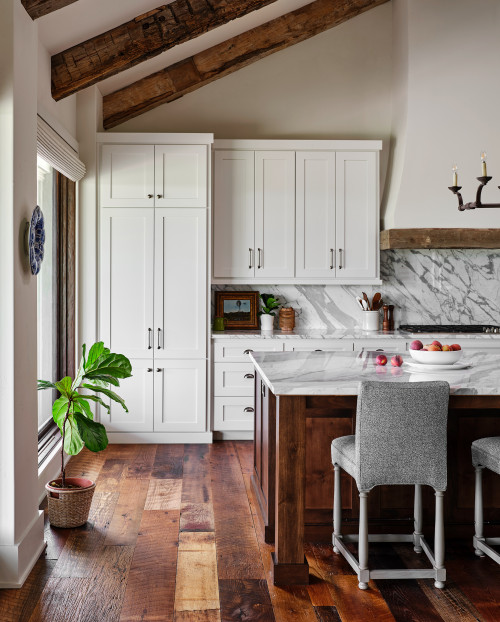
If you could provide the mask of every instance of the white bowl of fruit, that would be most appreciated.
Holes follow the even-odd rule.
[[[426,346],[419,340],[414,340],[410,345],[410,356],[419,363],[435,365],[449,365],[458,361],[462,355],[462,350],[460,344],[451,344],[453,345],[442,344],[436,340]]]

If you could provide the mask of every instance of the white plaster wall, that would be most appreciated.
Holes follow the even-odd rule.
[[[390,197],[384,227],[500,227],[500,210],[481,210],[459,213],[456,199],[447,188],[452,182],[451,166],[455,161],[459,167],[459,179],[465,202],[474,200],[478,183],[475,178],[481,175],[480,150],[488,152],[488,173],[497,177],[483,193],[483,201],[500,202],[500,196],[497,188],[500,170],[500,125],[498,119],[498,104],[500,97],[500,86],[497,78],[500,53],[500,3],[496,0],[394,0],[394,32],[408,28],[408,37],[394,38],[394,59],[408,55],[406,80],[408,84],[406,128],[398,127],[396,116],[394,131],[396,140],[406,138],[406,148],[399,153],[391,181],[391,192],[396,189],[396,195]],[[405,81],[400,72],[394,88],[395,92]],[[398,167],[402,167],[399,192],[397,188],[399,180]],[[399,120],[404,112],[399,110]]]
[[[2,355],[0,359],[0,376],[2,384],[0,394],[0,453],[1,457],[0,468],[0,584],[15,584],[32,566],[43,544],[43,519],[38,510],[37,443],[36,354],[37,333],[36,314],[36,280],[31,276],[24,250],[25,221],[29,218],[36,203],[36,180],[37,46],[36,27],[20,3],[13,0],[3,0],[1,6],[0,39],[1,43],[0,100],[2,139],[0,143],[0,186],[2,190],[1,264],[0,272],[2,299],[0,307],[0,341]]]
[[[315,37],[272,55],[177,100],[157,108],[118,126],[110,131],[127,132],[213,132],[217,138],[316,138],[384,139],[384,147],[381,159],[381,173],[384,180],[391,123],[391,105],[392,5],[387,3]]]
[[[93,86],[77,94],[77,137],[80,149],[80,157],[86,165],[87,171],[85,177],[79,184],[78,243],[78,279],[77,283],[78,295],[78,324],[77,347],[81,348],[81,343],[92,344],[97,338],[97,264],[98,235],[97,212],[97,167],[96,132],[101,131],[102,107],[102,97],[97,87]]]
[[[59,125],[63,127],[72,137],[76,137],[76,96],[73,95],[57,102],[52,98],[51,91],[51,61],[49,52],[39,40],[38,42],[38,70],[37,93],[38,110],[48,123],[52,125],[54,130],[59,131]]]

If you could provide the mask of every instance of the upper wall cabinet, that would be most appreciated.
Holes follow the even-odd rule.
[[[296,152],[296,276],[300,278],[324,278],[329,279],[335,276],[335,152]]]
[[[378,163],[381,141],[215,141],[214,215],[213,222],[213,283],[335,283],[344,284],[379,283],[379,170]]]
[[[375,278],[378,274],[379,233],[377,190],[378,186],[377,179],[378,170],[375,152],[337,152],[336,157],[336,237],[337,254],[336,274],[343,278]]]
[[[254,209],[255,196],[254,181],[255,170],[254,153],[250,151],[216,151],[214,166],[214,201],[217,207],[213,215],[214,274],[223,278],[240,278],[244,279],[253,278],[255,254],[254,239],[255,232]]]
[[[170,145],[106,144],[102,146],[100,197],[102,207],[207,207],[208,203],[208,149],[207,145],[190,144]]]
[[[226,279],[260,279],[268,277],[293,278],[294,274],[295,167],[295,156],[293,152],[281,151],[234,151],[215,151],[215,178],[214,187],[216,208],[214,212],[214,275]]]
[[[281,151],[256,151],[255,156],[255,233],[256,265],[254,273],[255,278],[268,277],[277,278],[294,277],[294,241],[295,199],[295,156],[293,152]]]

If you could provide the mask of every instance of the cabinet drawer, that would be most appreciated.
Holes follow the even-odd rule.
[[[254,402],[253,397],[214,397],[214,430],[218,431],[223,430],[230,430],[234,431],[245,430],[254,430]]]
[[[239,363],[214,363],[214,396],[254,396],[254,381],[255,373],[253,364]]]
[[[358,351],[362,349],[371,350],[378,350],[398,352],[407,350],[407,345],[405,340],[397,339],[356,339],[354,342],[354,350]]]
[[[312,339],[310,340],[290,340],[285,343],[285,350],[288,351],[304,352],[323,351],[353,351],[354,348],[352,340],[339,339],[335,340],[323,339]]]
[[[249,363],[248,355],[250,351],[260,352],[277,351],[283,351],[283,341],[271,339],[247,340],[234,339],[221,342],[214,343],[214,361],[218,362],[222,361],[227,362],[236,362]]]

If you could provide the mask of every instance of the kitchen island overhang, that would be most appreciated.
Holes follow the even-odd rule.
[[[253,489],[256,495],[267,542],[274,542],[274,581],[278,584],[308,583],[308,566],[304,556],[304,540],[330,540],[332,531],[333,471],[330,456],[330,445],[333,438],[354,433],[358,384],[362,380],[370,380],[402,382],[426,380],[447,380],[450,385],[448,433],[448,487],[445,496],[446,537],[473,537],[474,473],[471,462],[470,445],[477,438],[500,435],[500,355],[468,352],[463,358],[471,363],[471,368],[430,374],[410,371],[408,366],[378,368],[374,363],[375,352],[324,352],[252,353],[251,358],[255,367],[255,413]],[[407,533],[413,530],[413,488],[409,486],[385,486],[376,488],[370,496],[370,531],[374,533]],[[359,507],[356,484],[345,474],[342,479],[344,533],[356,533]],[[485,479],[485,518],[488,530],[500,528],[500,493],[495,491],[494,478]],[[433,491],[424,488],[424,528],[433,528]]]

